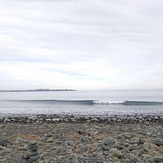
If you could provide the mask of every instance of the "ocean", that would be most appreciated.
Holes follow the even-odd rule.
[[[52,114],[85,115],[96,115],[94,116],[103,115],[136,115],[134,114],[141,115],[158,115],[163,117],[163,90],[132,90],[122,91],[115,91],[46,91],[24,92],[0,92],[0,116],[23,115],[31,115],[48,114]]]

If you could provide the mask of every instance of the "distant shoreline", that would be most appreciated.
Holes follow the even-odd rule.
[[[32,90],[0,90],[0,92],[42,92],[42,91],[44,92],[47,91],[45,92],[50,91],[76,91],[78,90],[68,89],[36,89]]]

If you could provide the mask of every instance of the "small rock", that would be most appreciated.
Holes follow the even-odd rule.
[[[9,139],[5,138],[0,138],[0,145],[5,146],[7,146],[7,144],[12,144],[12,143]]]
[[[85,143],[89,143],[90,141],[88,137],[81,137],[80,140],[80,142]]]
[[[17,137],[16,140],[18,142],[23,142],[25,140],[21,137]]]
[[[154,160],[159,163],[163,163],[163,157],[155,157]]]
[[[114,140],[112,137],[109,137],[105,139],[103,143],[103,144],[107,146],[111,146],[113,144]]]
[[[126,147],[129,147],[130,144],[128,143],[124,143],[125,148]]]
[[[24,144],[20,149],[23,151],[27,151],[28,149],[28,145]]]
[[[47,141],[47,143],[52,143],[54,141],[53,137],[50,137]]]
[[[103,151],[103,155],[106,156],[110,156],[110,152],[108,151]]]
[[[110,149],[110,147],[105,145],[103,145],[102,148],[104,151],[109,151]]]
[[[117,134],[117,139],[124,139],[124,138],[120,133],[118,136]]]
[[[134,162],[140,162],[140,160],[138,156],[134,154],[130,153],[129,155],[129,159]]]
[[[157,145],[158,146],[163,145],[163,141],[159,139],[156,139],[155,141],[155,145]]]
[[[123,155],[121,151],[116,149],[117,148],[114,148],[110,150],[111,156],[114,157],[120,158],[119,159],[123,157]]]
[[[130,142],[132,144],[139,144],[140,143],[140,139],[138,138],[132,138]]]
[[[30,141],[30,145],[32,145],[32,146],[37,144],[37,141]]]
[[[150,149],[150,144],[146,142],[143,144],[143,149],[148,152]]]

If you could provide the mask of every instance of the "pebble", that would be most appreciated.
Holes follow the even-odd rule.
[[[160,139],[156,139],[155,141],[155,145],[159,146],[162,145],[163,145],[163,141]]]
[[[113,144],[114,140],[112,137],[109,137],[105,139],[103,143],[104,145],[109,146]]]

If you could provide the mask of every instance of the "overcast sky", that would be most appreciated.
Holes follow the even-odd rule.
[[[48,88],[53,89],[68,88],[81,90],[96,89],[159,89],[163,89],[163,0],[2,0],[0,3],[0,89],[29,89]]]

